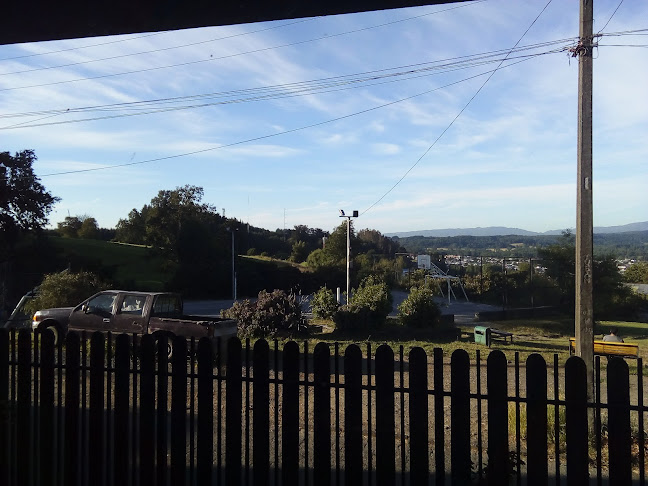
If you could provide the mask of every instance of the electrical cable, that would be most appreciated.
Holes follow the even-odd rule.
[[[360,214],[361,215],[365,214],[378,204],[402,182],[407,176],[421,161],[452,126],[482,90],[495,73],[501,68],[506,59],[506,57],[489,75],[472,97],[468,101],[450,123],[419,158],[405,173],[401,178],[378,199]],[[515,49],[551,3],[553,0],[549,0],[542,10],[527,29],[518,40],[510,51],[511,53]]]
[[[79,46],[62,49],[40,53],[34,53],[0,59],[0,62],[5,61],[36,57],[72,51],[85,49],[130,41],[160,35],[168,32],[155,32],[148,34],[121,39],[113,40],[105,42],[83,46]]]
[[[598,34],[602,34],[601,33],[607,26],[615,15],[622,4],[624,0],[620,0],[619,4],[618,5],[608,20],[605,24],[602,29],[599,30]]]
[[[317,89],[304,89],[297,91],[282,93],[273,93],[243,98],[205,103],[192,105],[176,106],[139,111],[134,113],[123,113],[112,115],[106,115],[89,118],[85,118],[44,123],[38,123],[40,120],[67,113],[55,113],[47,117],[36,120],[32,122],[23,122],[19,124],[9,126],[1,127],[0,130],[5,130],[15,128],[28,128],[57,125],[126,117],[136,116],[191,109],[205,108],[210,106],[274,100],[294,97],[328,93],[350,89],[354,89],[385,84],[395,82],[399,82],[439,74],[441,73],[435,72],[408,77],[405,79],[393,79],[393,75],[389,75],[387,80],[377,81],[376,80],[385,78],[387,76],[373,77],[370,79],[375,82],[360,84],[347,82],[343,83],[341,87],[317,87]],[[509,60],[534,58],[540,56],[561,51],[553,51],[545,53],[510,58]],[[445,73],[463,68],[456,68],[451,70],[446,70],[442,72]]]
[[[57,172],[42,175],[41,177],[47,177],[97,171],[151,163],[180,158],[230,147],[292,133],[324,125],[346,119],[400,103],[420,96],[452,86],[495,72],[500,67],[495,70],[488,71],[457,81],[419,93],[349,114],[342,116],[303,126],[274,133],[251,138],[239,141],[199,150],[139,161],[91,168]],[[534,58],[526,58],[503,66],[508,67],[530,60]]]
[[[318,17],[314,18],[302,19],[292,22],[253,31],[245,32],[217,38],[194,42],[186,44],[155,49],[151,50],[119,55],[64,64],[53,66],[41,67],[6,73],[0,73],[0,76],[20,74],[53,69],[83,65],[92,63],[129,57],[146,54],[149,54],[199,45],[233,38],[262,32],[292,25],[314,20]]]
[[[444,10],[423,14],[417,16],[353,30],[290,43],[268,47],[217,57],[213,57],[169,65],[152,67],[117,73],[113,73],[40,84],[0,89],[0,91],[9,91],[63,84],[84,81],[100,79],[125,75],[134,74],[172,68],[181,67],[219,60],[228,59],[244,55],[265,52],[271,50],[300,45],[369,30],[398,23],[425,16],[443,12],[482,2],[486,0],[479,0],[469,4],[452,7]],[[52,69],[50,68],[38,68],[31,70],[19,71],[0,74],[0,76],[22,74],[43,69]],[[84,61],[86,62],[73,63],[59,67],[71,66],[95,61]]]
[[[493,58],[502,51],[497,51],[493,54],[489,53],[461,57],[459,61],[451,62],[439,61],[379,70],[363,73],[326,78],[319,80],[299,82],[273,86],[231,91],[223,93],[214,93],[162,99],[86,107],[58,109],[24,113],[17,113],[0,115],[0,119],[57,114],[66,114],[122,110],[140,110],[135,113],[127,113],[41,124],[25,122],[16,125],[1,127],[0,129],[19,128],[97,120],[101,119],[140,115],[185,109],[191,109],[222,104],[229,104],[254,101],[262,101],[336,91],[343,89],[377,85],[392,82],[412,79],[480,66],[492,62],[499,62],[503,59]],[[233,95],[242,95],[246,97],[192,105],[165,107],[161,106],[193,100],[229,97]],[[540,53],[522,55],[517,58],[541,55],[563,51],[566,47]],[[542,45],[550,45],[559,42],[554,41]],[[520,52],[531,48],[523,47]]]

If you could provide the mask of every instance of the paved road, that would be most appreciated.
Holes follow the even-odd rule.
[[[501,310],[501,307],[484,304],[467,302],[463,299],[457,300],[452,300],[449,305],[447,300],[439,297],[437,300],[441,308],[442,314],[455,314],[455,323],[462,324],[472,322],[476,312]],[[232,306],[234,301],[230,299],[228,300],[211,300],[185,301],[184,306],[186,313],[192,315],[215,316],[219,316],[221,310],[227,309]],[[396,316],[398,305],[408,296],[406,291],[392,290],[393,300],[393,309],[391,315]],[[309,311],[306,303],[304,310]]]

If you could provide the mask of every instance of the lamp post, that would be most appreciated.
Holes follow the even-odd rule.
[[[358,217],[358,210],[354,210],[351,215],[346,215],[344,210],[340,210],[340,217],[347,218],[347,259],[346,257],[347,268],[346,277],[347,275],[346,284],[346,304],[348,304],[350,299],[350,221],[352,217],[354,218]]]
[[[232,290],[233,300],[236,301],[237,297],[236,283],[235,262],[235,241],[234,232],[239,230],[227,227],[227,231],[231,233],[231,237],[232,251],[231,249],[232,257]]]

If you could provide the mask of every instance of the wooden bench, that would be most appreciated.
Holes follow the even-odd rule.
[[[490,328],[491,338],[502,338],[506,344],[507,338],[511,338],[510,339],[511,344],[513,341],[513,333],[508,332],[499,330],[498,329]]]
[[[594,355],[607,356],[614,356],[632,358],[638,358],[638,354],[639,348],[638,344],[625,343],[610,341],[594,340]],[[571,355],[575,354],[575,338],[569,338],[569,354]]]

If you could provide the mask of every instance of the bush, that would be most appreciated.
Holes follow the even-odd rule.
[[[349,305],[342,305],[333,316],[333,320],[337,330],[344,332],[359,332],[369,330],[384,322],[384,316],[382,319],[368,308]]]
[[[337,329],[344,331],[365,330],[380,326],[385,322],[387,315],[391,312],[393,299],[388,285],[374,276],[369,276],[361,282],[358,288],[353,291],[349,304],[344,306],[340,307],[333,317]]]
[[[398,315],[399,319],[403,325],[416,328],[431,327],[437,326],[440,322],[441,312],[438,305],[434,300],[434,292],[430,289],[413,287],[408,296],[398,307]]]
[[[46,275],[38,288],[37,295],[34,299],[25,306],[28,311],[32,313],[40,309],[75,306],[87,298],[100,291],[109,288],[109,285],[101,280],[97,275],[90,272],[71,273],[64,271],[59,273],[51,274]]]
[[[339,306],[335,296],[332,290],[322,286],[318,291],[313,294],[310,304],[311,311],[316,318],[328,319],[332,318],[337,311]]]
[[[256,248],[252,247],[247,250],[246,255],[251,256],[255,255],[257,251]]]
[[[243,338],[250,337],[267,337],[272,336],[281,331],[286,331],[290,333],[303,332],[307,329],[306,321],[301,310],[301,298],[292,292],[288,293],[281,290],[275,290],[270,293],[263,290],[259,293],[256,303],[249,300],[237,302],[229,309],[223,311],[223,317],[237,319],[239,337]]]
[[[377,316],[381,316],[383,322],[392,309],[393,299],[388,285],[375,276],[369,276],[361,282],[358,288],[353,291],[349,304],[352,307],[366,307]]]

